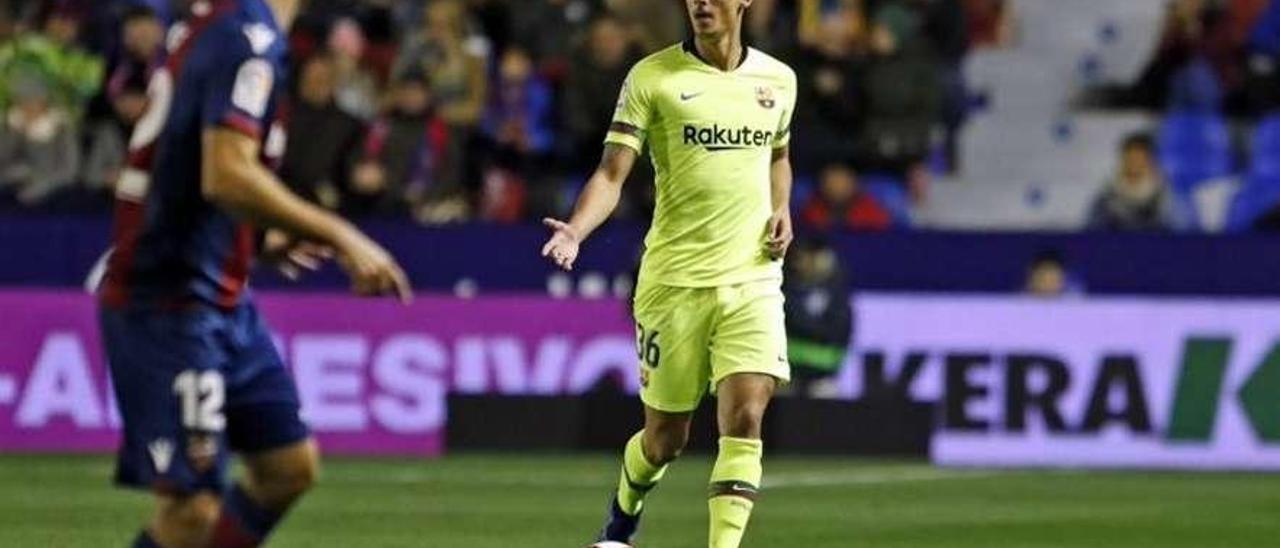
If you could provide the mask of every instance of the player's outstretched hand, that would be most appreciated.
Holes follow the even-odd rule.
[[[554,232],[541,251],[542,256],[550,259],[560,268],[567,271],[571,271],[578,255],[580,247],[580,239],[575,229],[567,223],[551,218],[545,218],[542,223]]]
[[[771,259],[778,260],[784,258],[794,238],[791,216],[789,210],[784,208],[773,214],[769,221],[768,228],[768,238],[766,244],[767,251]]]
[[[339,244],[339,263],[351,278],[353,290],[357,295],[368,296],[395,295],[402,303],[409,304],[413,299],[412,289],[403,270],[389,252],[363,234],[353,229]]]
[[[332,248],[306,240],[299,240],[280,230],[269,230],[266,234],[263,246],[263,260],[272,265],[284,276],[290,280],[297,281],[305,272],[313,272],[317,270],[327,261],[333,258],[334,254]]]

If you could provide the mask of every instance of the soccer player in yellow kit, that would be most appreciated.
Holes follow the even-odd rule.
[[[686,444],[692,413],[709,390],[718,398],[719,451],[709,484],[710,548],[734,548],[740,545],[762,478],[761,419],[778,383],[789,381],[783,311],[781,261],[793,237],[788,201],[793,177],[788,155],[790,121],[796,102],[795,72],[781,62],[741,43],[742,20],[753,0],[685,0],[695,37],[640,60],[627,77],[607,139],[603,159],[584,189],[570,221],[545,220],[554,233],[541,252],[564,269],[572,269],[581,243],[615,210],[623,184],[646,143],[656,171],[657,201],[653,224],[647,236],[634,304],[646,427],[628,442],[617,496],[597,546],[627,546],[636,531],[645,498]]]

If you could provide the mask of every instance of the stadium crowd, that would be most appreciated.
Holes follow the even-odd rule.
[[[472,220],[513,223],[565,212],[598,157],[621,85],[631,64],[647,53],[684,39],[686,23],[681,0],[311,0],[289,37],[293,72],[276,148],[283,151],[277,167],[298,193],[352,217],[411,218],[428,225]],[[883,230],[910,226],[912,205],[925,200],[931,179],[957,169],[958,134],[978,96],[966,90],[962,63],[972,49],[1010,47],[1018,41],[1013,3],[1006,0],[756,0],[749,17],[749,42],[794,66],[801,86],[793,154],[798,174],[797,219],[809,229]],[[110,211],[112,186],[123,166],[131,127],[145,114],[147,82],[164,47],[166,29],[194,0],[0,0],[0,212],[95,213]],[[1141,105],[1160,110],[1257,115],[1280,101],[1274,61],[1280,53],[1280,9],[1266,0],[1173,0],[1152,60],[1140,79],[1117,95],[1118,106]],[[1179,144],[1163,135],[1125,139],[1113,183],[1098,197],[1087,216],[1089,228],[1174,230],[1187,225],[1174,201],[1186,178],[1209,178],[1170,169],[1199,150],[1168,152]],[[619,216],[643,219],[651,209],[652,184],[630,184]],[[646,164],[636,178],[653,177]]]
[[[411,217],[427,224],[476,220],[515,222],[563,211],[600,154],[601,140],[629,66],[645,54],[684,39],[686,22],[679,0],[660,7],[652,0],[417,0],[313,0],[289,37],[294,62],[288,106],[281,122],[289,137],[278,169],[298,193],[352,216]],[[963,119],[965,99],[959,64],[971,41],[998,40],[988,21],[995,0],[758,0],[751,13],[751,42],[796,66],[803,94],[796,154],[800,174],[818,179],[820,190],[799,207],[814,226],[883,229],[903,219],[880,195],[905,195],[885,185],[921,189],[939,131],[951,136]],[[0,11],[0,102],[7,123],[0,130],[0,207],[7,211],[96,212],[108,210],[112,185],[123,164],[130,128],[145,114],[148,77],[164,47],[166,26],[191,2],[160,0],[9,0]],[[632,184],[622,216],[641,217],[649,211],[650,185]],[[979,24],[966,27],[966,6]],[[880,173],[864,184],[857,172]]]

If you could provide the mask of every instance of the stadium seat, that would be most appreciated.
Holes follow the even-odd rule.
[[[1233,198],[1227,214],[1225,228],[1226,232],[1239,232],[1248,231],[1252,226],[1254,222],[1272,207],[1280,203],[1280,178],[1256,176],[1251,174],[1246,180],[1245,184]]]
[[[896,177],[884,174],[868,173],[860,177],[861,182],[866,191],[871,195],[890,213],[894,227],[908,227],[913,224],[911,214],[911,201],[903,181]]]
[[[1220,233],[1226,229],[1228,215],[1233,199],[1240,189],[1241,181],[1236,178],[1224,178],[1210,181],[1199,185],[1190,196],[1195,223],[1200,230],[1210,233]]]
[[[1231,171],[1231,156],[1230,137],[1226,122],[1219,113],[1196,110],[1184,110],[1170,113],[1160,125],[1158,137],[1159,159],[1166,176],[1174,187],[1180,191],[1193,191],[1196,185],[1204,181],[1229,175]]]
[[[1275,205],[1280,204],[1280,114],[1273,114],[1263,119],[1254,131],[1251,141],[1250,168],[1244,184],[1234,197],[1229,208],[1225,228],[1230,231],[1247,231],[1257,219]]]
[[[1251,150],[1249,172],[1256,176],[1271,178],[1280,178],[1280,114],[1273,114],[1262,119],[1256,127],[1252,136],[1250,146]]]
[[[811,197],[815,194],[817,187],[814,177],[804,174],[796,174],[793,183],[790,205],[793,211],[799,211],[807,204]]]

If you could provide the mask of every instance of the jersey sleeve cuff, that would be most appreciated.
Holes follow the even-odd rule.
[[[634,150],[638,153],[642,153],[643,142],[639,137],[632,135],[615,131],[609,131],[604,142],[607,144],[615,144],[625,146]]]
[[[221,121],[217,126],[238,132],[255,139],[261,138],[262,134],[262,123],[256,119],[240,113],[232,112],[224,116]]]

